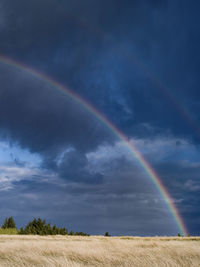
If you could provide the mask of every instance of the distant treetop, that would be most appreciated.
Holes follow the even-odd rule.
[[[16,224],[13,218],[14,217],[8,217],[10,218],[6,218],[2,226],[3,229],[10,228],[16,228]]]

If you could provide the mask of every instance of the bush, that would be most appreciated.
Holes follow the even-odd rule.
[[[89,236],[89,234],[82,232],[76,232],[75,235],[80,236]]]
[[[79,236],[91,236],[89,234],[82,232],[75,232],[71,231],[70,230],[69,235],[74,236],[72,235]]]

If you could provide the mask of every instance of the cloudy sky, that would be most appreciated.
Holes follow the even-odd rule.
[[[137,148],[157,173],[170,194],[188,229],[191,234],[199,234],[200,216],[200,95],[199,85],[200,41],[199,1],[173,0],[31,0],[0,0],[0,55],[44,74],[68,88],[88,102],[117,127]],[[25,70],[6,64],[5,60],[0,61],[0,224],[6,216],[14,216],[19,228],[35,217],[41,217],[52,223],[78,231],[83,231],[93,234],[103,234],[107,231],[113,235],[176,235],[180,230],[165,202],[148,175],[124,143],[100,120],[81,105],[45,81]]]

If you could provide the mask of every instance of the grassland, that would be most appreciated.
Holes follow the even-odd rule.
[[[5,228],[7,229],[0,228],[0,235],[17,235],[18,234],[18,230],[15,228]]]
[[[89,237],[69,236],[31,236],[9,235],[0,235],[0,266],[49,266],[71,266],[75,267],[90,266],[144,266],[160,266],[200,266],[200,238],[196,237],[186,238],[174,237],[170,238],[166,237],[145,238],[129,237],[109,237],[93,236]]]

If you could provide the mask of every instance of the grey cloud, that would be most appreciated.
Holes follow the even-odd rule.
[[[16,217],[18,224],[22,223],[20,216],[25,210],[31,210],[31,213],[27,212],[25,217],[26,221],[35,216],[45,217],[49,221],[53,223],[55,222],[60,225],[64,225],[70,229],[86,231],[92,234],[103,234],[107,231],[114,235],[142,235],[167,234],[176,234],[178,230],[168,210],[165,210],[163,201],[154,202],[155,194],[141,194],[133,191],[131,195],[114,194],[115,188],[110,188],[110,193],[108,193],[107,184],[95,184],[82,186],[78,183],[68,183],[65,188],[58,185],[31,181],[28,183],[17,183],[14,191],[8,193],[7,197],[4,196],[4,201],[11,194],[21,200],[15,204],[11,200],[10,207],[10,213],[17,209],[17,213],[13,213]],[[89,186],[92,189],[89,191]]]
[[[103,142],[110,141],[114,138],[110,131],[82,106],[74,101],[69,97],[65,96],[50,85],[20,70],[15,70],[11,67],[0,64],[1,75],[0,80],[1,85],[0,100],[0,121],[1,135],[2,139],[6,138],[20,144],[22,147],[30,149],[30,151],[40,153],[50,158],[50,155],[56,156],[58,152],[61,152],[63,148],[70,145],[83,151],[88,151],[93,149]]]
[[[7,23],[7,27],[1,32],[2,40],[0,47],[1,52],[53,76],[65,84],[69,84],[73,89],[86,97],[109,116],[129,134],[134,135],[154,134],[140,128],[136,129],[139,124],[148,123],[157,127],[162,131],[168,129],[180,136],[185,135],[195,137],[194,141],[198,141],[196,132],[177,108],[176,102],[184,103],[186,108],[192,108],[194,114],[199,114],[199,106],[196,101],[198,93],[197,86],[198,82],[195,76],[198,71],[198,54],[194,55],[193,49],[188,49],[191,45],[191,40],[195,40],[198,48],[198,39],[195,33],[198,32],[198,25],[195,21],[197,15],[198,5],[195,10],[193,6],[187,7],[187,0],[181,6],[181,11],[177,1],[122,1],[83,1],[65,1],[58,2],[54,0],[48,1],[36,1],[29,3],[25,0],[18,2],[11,0],[3,0],[2,4]],[[170,92],[174,92],[175,101],[171,101],[163,91],[164,86],[160,86],[156,81],[157,77],[165,85],[166,81]],[[192,71],[180,63],[184,58],[189,66],[193,66]],[[156,79],[149,78],[149,69],[154,70]],[[187,88],[190,88],[191,104],[184,100],[188,98]],[[187,77],[187,82],[183,81],[182,77]],[[188,21],[182,28],[184,20]],[[195,87],[190,81],[195,81]],[[193,12],[195,16],[189,16]],[[140,64],[146,67],[140,68]],[[188,18],[192,19],[189,24]]]
[[[190,179],[188,180],[184,183],[184,185],[187,191],[188,190],[194,192],[199,192],[200,190],[200,181],[195,181]]]
[[[82,153],[78,151],[73,151],[66,153],[62,158],[62,160],[58,166],[58,173],[63,179],[70,180],[81,183],[102,183],[103,175],[100,173],[90,171],[88,167],[88,160],[85,154]]]
[[[59,169],[54,173],[59,173],[61,179],[48,180],[44,181],[39,179],[30,181],[22,180],[14,182],[14,189],[7,194],[13,192],[20,193],[21,199],[19,211],[22,209],[31,209],[34,216],[45,216],[49,221],[54,222],[58,220],[61,225],[66,225],[68,228],[79,229],[92,233],[103,233],[107,230],[113,234],[133,234],[137,235],[172,234],[176,235],[180,231],[177,226],[165,202],[154,186],[149,177],[144,175],[137,162],[129,158],[128,154],[121,155],[114,146],[115,153],[110,153],[115,158],[110,157],[109,161],[109,153],[103,155],[106,160],[99,157],[99,167],[98,171],[103,173],[103,179],[101,183],[93,182],[89,170],[86,176],[91,179],[84,182],[84,177],[86,165],[91,172],[92,171],[96,161],[91,162],[91,157],[73,149],[63,154],[57,163]],[[170,172],[167,172],[167,163],[166,165],[165,176],[161,176],[164,182],[167,186],[178,208],[192,232],[197,232],[196,223],[192,227],[194,215],[198,221],[198,214],[195,214],[199,201],[198,192],[191,192],[186,190],[184,183],[178,187],[178,182],[174,179],[170,179]],[[178,176],[180,176],[178,162],[173,167],[174,173]],[[77,175],[78,179],[69,179],[66,177],[73,177]],[[187,164],[188,171],[195,164],[191,163],[191,167]],[[31,214],[27,214],[27,220],[30,218]],[[99,151],[94,152],[97,158]],[[185,176],[182,181],[187,181]],[[26,198],[31,200],[27,203]],[[157,170],[160,165],[156,165]],[[52,205],[48,206],[50,201]],[[190,220],[188,216],[192,216]]]

